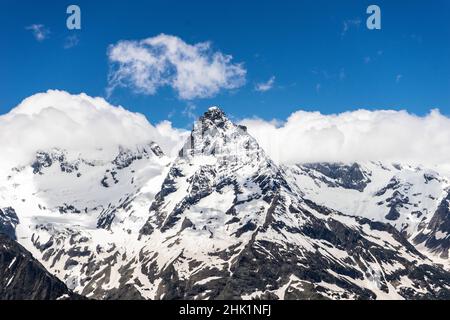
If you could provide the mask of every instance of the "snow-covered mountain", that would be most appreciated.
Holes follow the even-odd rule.
[[[161,184],[169,160],[153,141],[134,150],[119,148],[117,156],[111,162],[99,161],[88,161],[81,158],[75,158],[63,150],[38,151],[34,160],[29,165],[12,168],[10,173],[2,183],[1,203],[12,203],[13,206],[5,207],[4,212],[13,212],[14,216],[4,220],[10,234],[26,247],[50,270],[68,285],[72,289],[76,289],[85,278],[89,278],[91,274],[90,263],[98,268],[102,265],[115,247],[122,247],[125,253],[130,247],[128,238],[134,239],[136,234],[148,217],[148,202],[157,192],[157,186]]]
[[[450,232],[448,224],[449,218],[449,205],[450,179],[433,170],[422,167],[398,164],[385,164],[378,162],[360,163],[354,163],[349,165],[324,163],[307,164],[285,167],[291,182],[301,188],[308,198],[317,203],[337,210],[341,212],[363,217],[376,221],[387,223],[393,226],[399,231],[421,251],[434,260],[449,268],[448,255]]]
[[[406,165],[375,162],[345,164],[325,163],[279,165],[272,161],[245,127],[233,124],[219,108],[213,106],[197,122],[178,155],[172,159],[154,142],[118,147],[115,156],[108,160],[93,160],[60,147],[37,151],[31,162],[16,164],[0,177],[0,231],[19,242],[52,273],[78,294],[97,299],[141,298],[148,299],[323,299],[375,299],[450,298],[450,278],[448,254],[450,236],[449,213],[449,179],[436,171]]]

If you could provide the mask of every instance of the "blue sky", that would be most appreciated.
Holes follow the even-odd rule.
[[[240,64],[246,71],[246,84],[233,89],[224,88],[212,97],[181,100],[173,88],[162,86],[153,94],[138,93],[130,87],[116,88],[108,98],[110,102],[145,114],[153,124],[168,118],[178,127],[187,126],[192,120],[192,115],[198,115],[211,105],[220,105],[235,118],[258,116],[265,119],[284,119],[295,110],[316,110],[326,114],[358,109],[404,109],[419,115],[426,114],[433,107],[450,116],[450,2],[446,0],[391,0],[387,1],[375,0],[249,1],[141,1],[37,1],[1,0],[0,5],[0,36],[3,44],[0,53],[0,114],[6,113],[23,99],[35,93],[52,89],[66,90],[72,93],[85,92],[92,96],[107,96],[109,65],[107,52],[108,47],[122,40],[140,40],[156,36],[162,33],[175,36],[192,45],[207,41],[211,42],[210,50],[232,56],[232,63]],[[66,28],[66,7],[71,4],[79,4],[82,14],[82,31],[71,31]],[[366,29],[366,8],[371,4],[379,5],[382,15],[382,30],[371,30]],[[46,34],[39,40],[29,27],[33,25],[41,25]],[[263,92],[256,90],[257,85],[268,81],[274,78],[271,88]],[[77,39],[68,46],[70,39]]]

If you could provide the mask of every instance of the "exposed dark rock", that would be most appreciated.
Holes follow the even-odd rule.
[[[0,300],[45,300],[68,299],[80,299],[81,297],[71,292],[65,285],[65,284],[49,273],[38,261],[34,259],[30,253],[17,243],[4,235],[0,234]]]
[[[449,258],[450,242],[450,191],[441,202],[429,223],[427,228],[414,238],[414,243],[424,243],[426,247],[437,253],[439,253],[442,258],[447,259]]]
[[[237,230],[235,234],[237,236],[235,237],[240,237],[242,234],[247,232],[256,230],[257,226],[257,225],[250,221],[247,222],[247,223]]]
[[[348,189],[352,189],[357,190],[362,192],[371,181],[369,177],[371,173],[364,172],[362,168],[356,163],[351,165],[347,165],[336,163],[313,163],[309,164],[304,164],[303,167],[307,169],[314,170],[322,174],[332,180],[326,179],[322,179],[322,181],[331,187],[335,187],[339,186]]]
[[[36,155],[36,160],[32,163],[31,167],[33,168],[33,173],[36,174],[41,174],[41,172],[42,168],[46,168],[51,166],[53,162],[51,157],[48,153],[42,152],[38,152]]]
[[[385,217],[387,220],[394,221],[398,219],[400,217],[400,213],[397,211],[396,207],[391,207],[388,213]]]
[[[160,147],[156,143],[152,142],[144,146],[138,147],[134,150],[126,149],[122,147],[119,148],[119,153],[115,159],[112,162],[118,170],[124,169],[130,166],[134,161],[140,160],[144,158],[148,159],[154,155],[161,158],[164,154]]]
[[[16,240],[16,238],[15,229],[19,222],[19,220],[16,213],[14,209],[10,207],[6,207],[8,208],[0,208],[0,234],[2,233],[7,235],[10,239]]]
[[[191,220],[190,220],[187,218],[185,218],[182,223],[180,232],[181,231],[186,230],[184,229],[195,227]]]
[[[388,185],[387,185],[375,193],[375,196],[381,196],[385,194],[388,190],[395,190],[399,188],[400,186],[400,182],[397,177],[393,177],[389,182]]]

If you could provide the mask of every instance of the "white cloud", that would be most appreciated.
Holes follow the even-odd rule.
[[[112,106],[102,98],[93,98],[85,94],[73,95],[66,92],[49,90],[45,93],[40,93],[29,97],[8,113],[0,116],[0,148],[2,152],[0,159],[0,167],[9,167],[29,163],[37,150],[49,150],[56,147],[65,149],[75,157],[81,154],[84,158],[93,159],[112,159],[117,153],[119,145],[130,148],[153,141],[157,142],[165,152],[172,155],[176,153],[184,141],[185,131],[173,128],[170,122],[166,121],[155,126],[151,125],[143,115],[128,111],[121,107]]]
[[[162,34],[157,36],[138,41],[121,41],[109,47],[108,56],[111,66],[109,77],[109,93],[118,86],[131,88],[140,93],[151,95],[155,94],[160,87],[170,86],[177,92],[180,99],[188,100],[211,97],[217,94],[223,89],[235,89],[245,84],[246,71],[242,64],[232,63],[232,56],[218,52],[212,52],[210,42],[199,43],[192,45],[188,44],[178,37]]]
[[[357,18],[355,19],[350,19],[343,21],[343,26],[341,34],[341,37],[344,37],[351,28],[359,28],[359,27],[361,24],[361,19]]]
[[[25,29],[30,31],[34,34],[33,35],[37,41],[41,42],[48,38],[50,31],[42,24],[33,24],[31,25],[26,27]]]
[[[396,74],[396,81],[395,79],[396,83],[399,83],[403,77],[403,75],[402,74],[398,74],[397,76]]]
[[[435,165],[450,165],[450,118],[443,115],[437,110],[433,110],[427,115],[422,117],[411,114],[405,111],[376,111],[360,110],[333,115],[324,115],[318,112],[296,111],[283,123],[265,121],[257,119],[245,119],[241,123],[247,126],[249,131],[274,160],[283,163],[295,163],[323,161],[328,162],[377,161],[407,162],[412,164]]]
[[[320,83],[317,83],[315,87],[316,93],[320,93],[322,86]]]
[[[78,45],[80,40],[78,36],[76,35],[71,35],[65,38],[64,46],[63,44],[64,49],[69,49],[74,47]]]
[[[190,134],[190,130],[187,130],[173,127],[171,121],[165,120],[155,126],[158,134],[155,138],[155,140],[158,144],[168,156],[173,157],[178,155],[178,153],[186,141],[186,140]]]
[[[450,167],[450,118],[443,115],[436,109],[424,116],[416,116],[405,111],[381,110],[377,111],[359,110],[331,115],[324,115],[318,112],[296,111],[285,121],[266,121],[258,119],[246,119],[241,122],[275,161],[286,164],[323,161],[332,162],[376,161],[401,162],[431,166],[437,165]],[[175,156],[190,133],[186,130],[174,128],[168,120],[153,126],[142,114],[130,112],[119,106],[112,106],[102,98],[94,98],[85,94],[73,95],[63,91],[50,90],[29,97],[8,113],[0,116],[0,169],[29,163],[37,150],[48,150],[55,147],[67,149],[74,157],[80,155],[88,159],[112,159],[116,155],[119,145],[130,148],[153,141],[157,142],[167,155]]]
[[[275,82],[275,76],[272,76],[268,81],[261,83],[256,84],[255,86],[255,90],[259,92],[264,92],[268,91],[272,89]]]
[[[188,118],[194,121],[197,119],[197,116],[195,112],[196,108],[197,108],[196,105],[192,104],[193,103],[188,103],[188,104],[184,109],[182,112],[183,115]]]

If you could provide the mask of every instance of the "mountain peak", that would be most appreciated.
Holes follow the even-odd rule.
[[[222,156],[227,158],[233,155],[243,156],[243,153],[252,153],[261,151],[256,141],[246,132],[246,128],[242,126],[234,124],[218,106],[211,106],[194,124],[190,136],[179,153],[180,158],[186,155],[209,155],[213,154],[217,157]]]
[[[198,131],[199,129],[203,136],[204,132],[210,131],[221,130],[219,131],[230,129],[233,125],[225,113],[219,107],[213,106],[208,109],[198,120],[194,125],[194,131]]]
[[[221,111],[220,107],[216,106],[212,106],[208,108],[209,113],[210,112],[217,111],[217,110]]]
[[[225,122],[229,121],[226,115],[220,108],[216,106],[213,106],[208,109],[200,119],[201,122],[204,123],[211,122],[215,125],[221,127]]]
[[[216,106],[211,106],[213,107],[209,107],[207,111],[204,113],[202,118],[214,119],[217,118],[227,118],[226,114],[225,113],[221,108]]]

